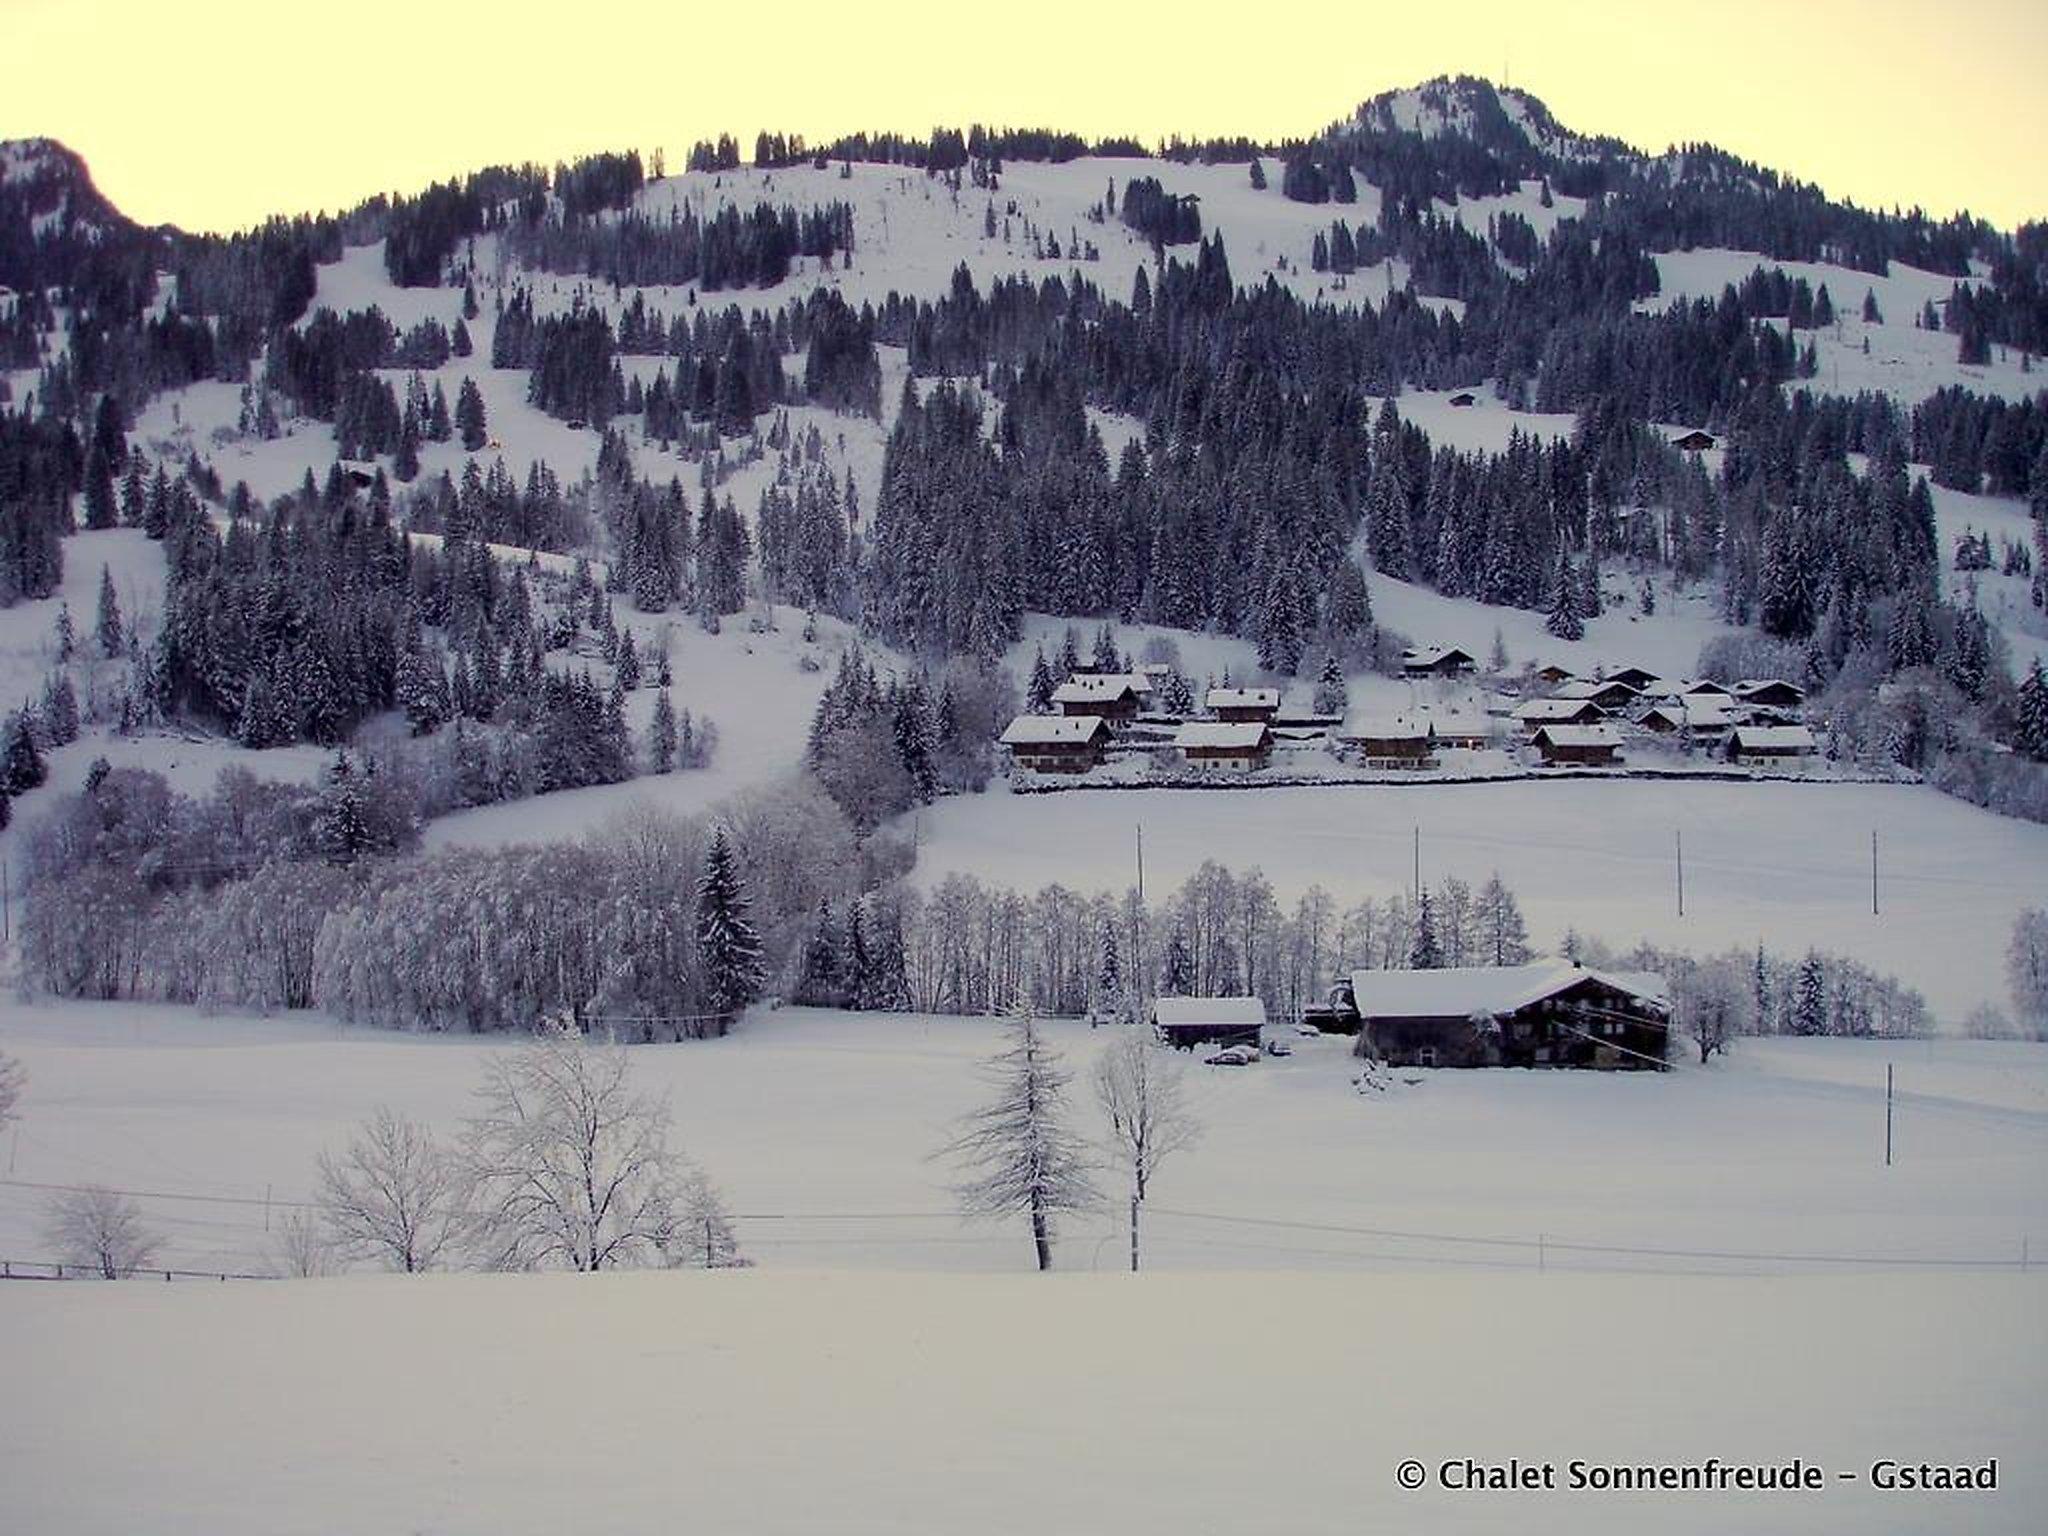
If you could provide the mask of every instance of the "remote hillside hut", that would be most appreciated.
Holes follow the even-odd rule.
[[[1042,773],[1082,773],[1102,763],[1110,729],[1104,719],[1095,715],[1070,717],[1025,715],[1014,718],[1001,737],[1002,744],[1009,749],[1014,766]]]
[[[1215,997],[1162,996],[1153,1001],[1151,1024],[1161,1041],[1184,1050],[1205,1044],[1259,1046],[1267,1018],[1263,1001],[1255,996]]]
[[[1498,1066],[1628,1069],[1663,1069],[1671,1009],[1662,979],[1654,975],[1590,970],[1567,961],[1548,960],[1522,966],[1358,971],[1336,989],[1329,1008],[1336,1016],[1356,1019],[1359,1032],[1358,1054],[1399,1066],[1485,1067]]]

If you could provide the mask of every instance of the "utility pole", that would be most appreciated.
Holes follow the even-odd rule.
[[[1878,864],[1878,832],[1873,828],[1871,835],[1871,911],[1874,916],[1879,915]]]
[[[1889,1169],[1893,1161],[1893,1092],[1894,1066],[1888,1062],[1887,1067],[1886,1109],[1885,1126],[1885,1164]]]
[[[1677,896],[1677,915],[1682,918],[1685,914],[1683,857],[1682,844],[1682,829],[1675,829],[1676,892]]]
[[[1134,1190],[1130,1202],[1130,1266],[1133,1273],[1140,1272],[1140,1247],[1139,1224],[1140,1201]]]
[[[1420,861],[1420,830],[1418,824],[1413,830],[1413,888],[1416,901],[1420,902],[1421,888]]]

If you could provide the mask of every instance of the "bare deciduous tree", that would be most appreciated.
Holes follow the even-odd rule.
[[[1724,1052],[1740,1029],[1749,994],[1749,979],[1731,957],[1714,957],[1682,971],[1674,980],[1673,995],[1675,1021],[1680,1031],[1695,1043],[1702,1066],[1717,1052]]]
[[[323,1153],[319,1162],[324,1222],[336,1250],[347,1257],[374,1259],[406,1274],[432,1270],[458,1248],[466,1230],[461,1168],[424,1125],[380,1107],[338,1158]]]
[[[691,1172],[684,1184],[678,1212],[676,1234],[668,1249],[669,1262],[679,1267],[726,1268],[750,1268],[751,1262],[740,1253],[730,1214],[719,1191],[700,1170]]]
[[[1021,1213],[1029,1215],[1039,1270],[1051,1269],[1055,1217],[1094,1208],[1100,1201],[1086,1144],[1062,1123],[1069,1078],[1028,1012],[1019,1010],[1007,1026],[1010,1044],[990,1062],[986,1075],[997,1091],[993,1102],[963,1120],[960,1133],[943,1151],[976,1172],[955,1190],[970,1214],[993,1216]]]
[[[301,1212],[289,1212],[282,1218],[273,1245],[273,1267],[278,1274],[291,1278],[315,1278],[332,1273],[336,1255],[326,1230],[320,1222]]]
[[[160,1239],[146,1228],[141,1208],[126,1196],[98,1185],[59,1193],[49,1202],[45,1233],[65,1262],[97,1267],[104,1279],[115,1279],[146,1264],[158,1248]]]
[[[671,1116],[666,1104],[631,1091],[627,1053],[618,1045],[587,1043],[571,1035],[554,1035],[491,1064],[478,1094],[482,1110],[469,1126],[463,1149],[484,1259],[499,1268],[563,1267],[583,1271],[661,1262],[678,1238],[679,1210],[690,1170],[685,1160],[666,1145]]]
[[[1120,1160],[1131,1170],[1131,1269],[1139,1269],[1138,1209],[1158,1168],[1170,1154],[1196,1140],[1201,1127],[1185,1102],[1183,1068],[1138,1027],[1129,1025],[1098,1061],[1095,1080],[1097,1097],[1107,1117]]]
[[[0,1051],[0,1130],[4,1128],[15,1116],[15,1112],[26,1083],[26,1073],[18,1061],[4,1051]]]

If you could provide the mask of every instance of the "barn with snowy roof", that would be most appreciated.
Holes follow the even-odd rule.
[[[1627,1070],[1664,1068],[1671,1005],[1661,976],[1590,968],[1554,958],[1520,966],[1356,971],[1333,994],[1330,1007],[1339,1018],[1358,1021],[1359,1054],[1399,1066],[1448,1067],[1518,1066]]]

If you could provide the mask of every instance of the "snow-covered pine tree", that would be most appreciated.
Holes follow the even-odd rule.
[[[1050,714],[1053,707],[1053,696],[1056,686],[1051,669],[1041,645],[1036,652],[1027,688],[1026,709],[1031,714]]]
[[[1100,928],[1095,984],[1097,1012],[1117,1022],[1125,1021],[1127,1012],[1120,945],[1114,921],[1105,920]]]
[[[1560,556],[1550,607],[1545,623],[1546,631],[1562,640],[1581,640],[1585,632],[1580,609],[1582,589],[1568,554]]]
[[[992,1101],[963,1120],[959,1134],[943,1152],[963,1165],[970,1177],[955,1189],[965,1210],[973,1215],[990,1217],[1019,1214],[1029,1217],[1038,1270],[1051,1270],[1058,1218],[1094,1208],[1100,1201],[1086,1142],[1066,1125],[1066,1097],[1070,1080],[1026,1005],[1014,1005],[1006,1029],[1008,1044],[991,1062],[986,1075],[995,1092]]]
[[[1419,894],[1413,940],[1409,957],[1410,967],[1414,969],[1440,969],[1444,963],[1441,944],[1436,930],[1430,891],[1423,889]]]
[[[343,867],[351,865],[369,849],[371,838],[364,807],[364,787],[356,767],[345,750],[338,750],[328,770],[327,779],[316,804],[313,823],[314,842],[326,862]]]
[[[766,974],[761,940],[753,923],[736,858],[724,827],[714,828],[696,891],[697,951],[705,986],[707,1007],[716,1017],[719,1034],[723,1034],[731,1019],[758,995]]]
[[[119,659],[125,643],[125,633],[119,605],[109,566],[103,565],[99,591],[95,633],[103,656],[109,659]]]
[[[1825,972],[1818,953],[1810,949],[1799,965],[1795,980],[1790,1023],[1792,1032],[1799,1035],[1819,1035],[1827,1032],[1827,994]]]
[[[1318,716],[1341,717],[1348,708],[1348,688],[1343,669],[1336,654],[1333,650],[1326,654],[1313,699],[1313,709]]]
[[[472,377],[465,376],[459,391],[455,411],[455,427],[464,450],[473,454],[484,449],[488,440],[486,411],[479,388]]]
[[[1169,996],[1191,996],[1195,987],[1194,967],[1187,937],[1183,929],[1177,928],[1170,935],[1163,960],[1161,982],[1161,994]]]
[[[669,690],[664,687],[658,691],[649,728],[649,756],[655,773],[671,772],[676,763],[678,745],[677,724]]]

